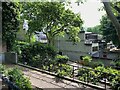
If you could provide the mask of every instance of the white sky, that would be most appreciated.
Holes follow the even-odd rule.
[[[84,22],[83,26],[86,27],[93,27],[100,24],[100,22],[101,16],[105,14],[105,11],[98,11],[99,7],[100,9],[102,5],[103,7],[103,4],[97,1],[95,3],[95,0],[90,1],[92,0],[90,0],[84,3],[85,4],[80,4],[78,7],[77,4],[73,3],[72,4],[72,10],[76,13],[80,13],[81,17]]]

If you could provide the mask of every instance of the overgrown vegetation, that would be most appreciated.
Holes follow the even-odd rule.
[[[79,41],[80,40],[78,36],[80,30],[83,23],[83,22],[79,14],[75,14],[72,10],[68,9],[65,8],[65,3],[61,2],[31,2],[33,3],[29,2],[25,3],[26,2],[22,3],[21,4],[23,8],[22,13],[22,17],[23,19],[27,19],[29,23],[29,29],[27,33],[31,39],[32,32],[33,34],[35,31],[42,32],[45,34],[46,34],[49,46],[50,45],[54,45],[54,40],[56,36],[62,35],[62,36],[66,34],[68,35],[70,40],[74,42],[74,43]]]
[[[20,15],[20,7],[19,3],[15,2],[2,2],[2,39],[5,44],[6,42],[7,47],[7,51],[11,51],[15,43],[16,37],[16,33],[19,29],[19,25]]]
[[[4,74],[7,78],[8,76],[8,79],[12,82],[22,90],[32,90],[32,88],[31,83],[27,77],[25,77],[22,71],[15,67],[16,68],[10,68],[8,69],[4,66],[0,64],[0,74]]]
[[[36,42],[34,43],[23,45],[24,46],[20,49],[21,51],[21,52],[19,56],[21,56],[18,58],[22,61],[20,62],[28,62],[26,63],[32,66],[35,66],[41,68],[43,68],[43,65],[49,65],[50,61],[51,63],[53,59],[54,61],[55,56],[57,52],[56,51],[52,46],[47,46],[49,45],[41,44],[40,42]]]
[[[80,68],[78,72],[79,80],[85,81],[90,83],[90,82],[94,84],[100,84],[101,80],[103,80],[103,82],[106,78],[107,82],[109,82],[111,85],[113,90],[119,90],[120,88],[120,82],[119,84],[120,80],[120,71],[110,68],[106,68],[103,66],[99,66],[97,67],[93,70],[92,68]]]

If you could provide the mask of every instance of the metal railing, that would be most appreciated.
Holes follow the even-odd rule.
[[[2,76],[1,78],[3,83],[7,85],[6,89],[7,87],[8,89],[9,90],[21,90],[18,86],[14,85],[16,84],[14,83],[7,78],[6,76]]]
[[[98,71],[93,69],[87,68],[89,67],[80,66],[76,66],[68,64],[65,65],[69,65],[72,69],[72,74],[71,72],[72,77],[67,77],[69,76],[65,77],[67,76],[63,77],[65,76],[58,76],[56,72],[53,73],[50,67],[50,66],[49,64],[48,69],[44,69],[42,68],[38,69],[37,67],[37,69],[34,67],[32,67],[28,65],[21,64],[21,65],[31,69],[33,69],[44,73],[44,72],[51,75],[56,76],[63,79],[69,80],[74,82],[83,84],[84,85],[96,88],[104,90],[107,90],[108,88],[111,89],[111,85],[109,81],[108,82],[108,77],[106,77],[106,75],[116,77],[117,75],[112,74],[104,72]],[[96,82],[100,83],[99,84],[95,84],[91,82],[89,82],[89,78],[97,79],[101,77],[100,76],[96,77],[92,76],[94,77],[91,76],[91,78],[88,70],[88,73],[86,73],[86,79],[85,77],[83,81],[80,81],[79,79],[80,75],[78,74],[79,70],[79,69],[83,69],[94,71],[96,74],[98,72],[102,74],[98,74],[104,76]],[[53,67],[55,67],[54,64]],[[119,75],[118,77],[120,77]],[[59,68],[60,70],[60,67]]]

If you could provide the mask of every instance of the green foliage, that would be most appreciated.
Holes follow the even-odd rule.
[[[2,34],[2,38],[5,43],[6,41],[7,49],[8,51],[12,50],[12,48],[15,43],[16,37],[16,33],[19,29],[19,25],[20,13],[20,7],[19,3],[15,2],[2,2],[2,31],[3,29]]]
[[[115,78],[112,83],[112,90],[120,90],[120,77],[115,77]]]
[[[65,55],[56,55],[56,57],[55,57],[57,62],[61,64],[66,64],[69,59],[69,57]]]
[[[16,43],[13,48],[13,49],[18,55],[21,54],[21,49],[27,46],[28,44],[29,46],[29,43],[22,41],[17,41],[16,39],[15,43]]]
[[[72,71],[73,71],[71,66],[70,68],[70,66],[65,64],[61,64],[60,66],[59,64],[59,69],[57,71],[57,75],[62,76],[67,76],[71,77],[72,75]]]
[[[83,59],[85,65],[88,65],[92,60],[93,59],[89,56],[84,56]]]
[[[0,64],[0,74],[4,74],[6,76],[14,83],[15,83],[16,87],[17,86],[22,90],[32,90],[32,87],[30,82],[28,78],[24,76],[23,72],[17,68],[11,68],[7,69],[5,66]]]
[[[101,23],[101,27],[100,30],[102,31],[103,37],[106,41],[106,43],[112,41],[114,45],[115,44],[116,46],[120,46],[120,42],[118,38],[116,30],[114,26],[110,20],[108,20],[110,19],[106,17],[108,16],[103,16],[100,23]],[[118,15],[117,19],[120,20],[120,18]]]
[[[60,35],[61,33],[64,34],[68,34],[70,40],[74,42],[79,41],[78,32],[79,32],[83,22],[82,21],[79,14],[74,14],[71,10],[67,9],[66,11],[65,6],[63,3],[57,2],[31,2],[33,3],[29,2],[30,3],[26,2],[28,3],[22,3],[23,10],[22,12],[23,14],[22,18],[27,19],[29,22],[29,28],[28,33],[30,33],[30,34],[36,31],[42,31],[47,35],[48,43],[53,45],[54,44],[54,40],[56,36]]]
[[[0,74],[4,74],[5,72],[5,66],[1,64],[0,65]]]
[[[16,68],[11,68],[13,69],[9,69],[8,72],[8,77],[11,78],[12,82],[13,82],[22,90],[32,90],[32,87],[30,82],[28,78],[24,77],[24,76],[21,70],[20,70]]]
[[[89,66],[93,68],[100,66],[104,66],[105,65],[101,62],[97,62],[93,61],[89,63]]]
[[[32,43],[28,45],[25,45],[22,49],[21,47],[21,52],[20,56],[22,56],[20,58],[22,62],[26,62],[31,65],[34,66],[38,67],[43,68],[44,64],[46,67],[46,65],[50,65],[50,62],[54,62],[51,60],[54,60],[56,54],[56,50],[51,46],[45,45],[46,44],[42,44],[39,42],[35,42],[37,43]]]
[[[120,60],[116,61],[113,61],[110,63],[111,67],[118,69],[120,69]]]
[[[96,25],[98,26],[87,28],[87,29],[88,32],[92,32],[98,34],[102,34],[102,31],[100,29],[100,25]]]
[[[98,73],[94,71],[90,68],[89,69],[81,68],[80,68],[78,72],[79,80],[87,82],[90,82],[94,84],[97,84],[99,80],[99,73]]]
[[[120,61],[118,61],[114,64],[118,67],[120,67]]]
[[[119,77],[120,75],[120,71],[119,71],[115,69],[109,68],[105,68],[102,66],[103,67],[99,66],[100,67],[97,67],[94,69],[101,72],[101,77],[99,78],[107,78],[108,81],[112,83],[113,81],[114,83],[115,77]]]
[[[120,75],[120,71],[115,69],[110,68],[106,68],[103,66],[99,66],[94,69],[90,68],[80,68],[78,71],[79,80],[86,81],[84,82],[89,82],[94,84],[98,84],[100,81],[105,79],[106,77],[107,80],[111,85],[113,89],[114,90],[119,90],[120,86],[119,88],[120,84],[120,77],[119,79]]]

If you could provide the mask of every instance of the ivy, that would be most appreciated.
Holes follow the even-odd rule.
[[[16,33],[19,29],[19,25],[20,15],[20,7],[19,3],[15,2],[2,2],[2,36],[3,42],[5,42],[7,46],[7,50],[10,51],[11,51],[13,46],[15,43],[16,37]]]

